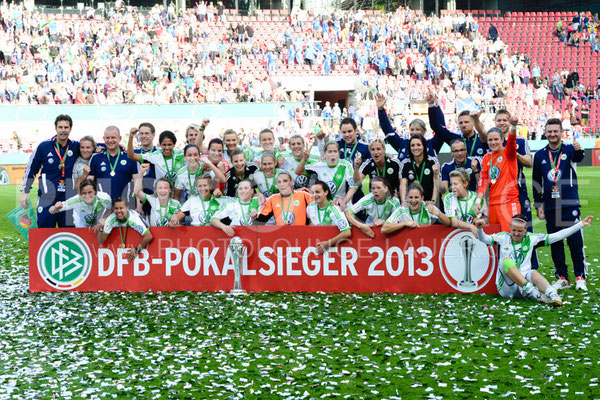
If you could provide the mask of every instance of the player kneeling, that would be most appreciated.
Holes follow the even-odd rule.
[[[557,292],[539,272],[531,268],[531,257],[537,247],[546,246],[565,239],[584,227],[591,224],[594,217],[590,216],[570,227],[551,234],[534,234],[527,232],[527,219],[521,214],[516,214],[510,222],[510,233],[506,232],[490,235],[485,234],[482,229],[486,224],[481,218],[474,221],[477,231],[478,239],[488,245],[498,244],[499,248],[499,256],[501,263],[496,276],[496,282],[499,294],[503,297],[512,298],[519,297],[532,298],[539,301],[549,303],[556,307],[562,306],[562,300]]]

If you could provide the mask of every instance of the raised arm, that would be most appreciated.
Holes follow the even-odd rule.
[[[143,190],[143,178],[145,174],[148,170],[150,165],[145,163],[140,166],[139,173],[135,175],[134,186],[133,192],[139,201],[143,203],[146,199],[146,195]]]
[[[478,219],[474,221],[474,222],[477,229],[477,236],[479,240],[488,245],[493,245],[494,241],[492,236],[488,235],[483,231],[483,227],[485,226],[485,221],[481,219]]]
[[[127,148],[127,154],[128,158],[133,160],[139,163],[142,159],[141,154],[137,154],[134,152],[134,148],[133,144],[135,135],[138,131],[138,129],[134,127],[130,129],[129,138]]]
[[[296,175],[306,175],[305,169],[306,163],[308,160],[310,156],[313,145],[311,143],[310,147],[309,147],[304,151],[302,159],[299,163],[294,171]]]
[[[478,135],[481,141],[484,145],[487,143],[487,132],[484,125],[483,124],[480,119],[482,112],[481,110],[477,111],[471,111],[470,115],[473,118],[474,128]]]
[[[226,178],[224,173],[223,172],[220,168],[210,161],[208,157],[202,157],[201,156],[200,161],[201,162],[210,169],[214,173],[215,177],[215,181],[222,183],[222,182],[226,182]]]
[[[563,240],[567,238],[583,228],[590,225],[593,219],[593,216],[588,216],[588,217],[568,228],[563,229],[559,231],[548,235],[547,244],[552,244]]]
[[[396,151],[400,153],[404,143],[402,139],[393,128],[388,117],[385,109],[385,105],[386,101],[384,96],[380,93],[375,96],[376,102],[378,109],[378,117],[380,126],[385,135],[385,141],[391,145]]]
[[[203,144],[204,138],[204,136],[206,128],[210,122],[210,120],[205,118],[202,122],[198,135],[196,139],[196,144],[200,150],[200,152],[206,154],[208,151],[207,147]]]

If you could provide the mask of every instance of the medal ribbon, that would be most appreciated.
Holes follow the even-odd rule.
[[[209,202],[208,211],[204,204],[205,200],[204,201],[201,197],[200,200],[203,211],[204,217],[204,225],[208,225],[210,222],[209,216],[210,212],[210,203],[212,200],[212,194],[208,201]]]
[[[418,176],[418,183],[421,184],[424,172],[426,162],[423,159],[421,167],[421,171],[420,176]],[[418,175],[417,169],[415,162],[413,160],[412,164],[413,170],[414,171],[416,176]]]
[[[159,223],[161,223],[162,225],[163,219],[164,217],[169,215],[169,211],[170,207],[171,199],[169,198],[167,203],[165,207],[164,205],[165,210],[163,215],[163,206],[160,206],[160,199],[159,202],[159,214],[160,218]]]
[[[195,184],[192,183],[191,177],[193,174],[194,178],[194,183],[196,178],[200,170],[199,166],[198,168],[197,168],[195,173],[192,174],[189,168],[189,166],[187,166],[188,177],[188,181],[190,189],[190,196],[198,194],[196,189]]]
[[[275,170],[273,176],[273,180],[270,186],[271,186],[269,191],[271,195],[274,194],[275,190],[275,186],[276,180],[277,170]],[[265,180],[265,184],[267,187],[269,186],[266,174],[263,171],[263,175]]]
[[[246,226],[249,225],[251,209],[251,202],[247,203],[242,203],[240,199],[238,197],[238,204],[240,205],[241,213],[242,218],[241,219],[242,225]],[[248,209],[246,213],[244,210],[244,205],[248,205]]]
[[[514,242],[511,237],[511,243],[513,250],[513,251],[515,258],[515,262],[518,268],[520,269],[521,264],[525,257],[526,252],[529,250],[529,237],[527,236],[526,235],[520,243],[521,245],[519,252],[523,257],[523,260],[519,259],[519,257],[517,257],[517,251],[515,246],[515,242]],[[528,248],[527,249],[524,254],[523,250],[526,248]]]
[[[114,172],[116,168],[117,167],[121,152],[119,150],[114,164],[115,165],[111,164],[110,158],[110,154],[107,152],[106,154],[107,158],[111,171],[111,176],[115,176],[115,172]]]
[[[348,159],[352,160],[357,148],[358,142],[358,140],[356,140],[356,142],[353,147],[350,154],[350,158],[346,157],[347,151],[347,145],[345,141],[344,143],[344,155],[343,159],[349,160]]]
[[[474,152],[475,147],[477,139],[474,135],[473,139],[473,143],[472,141],[471,149],[468,152],[468,157],[472,157],[472,156]],[[466,147],[468,148],[466,139],[463,138],[463,141]]]
[[[562,141],[561,144],[557,152],[560,151],[560,153],[557,158],[557,161],[556,166],[552,155],[552,152],[549,148],[549,157],[552,168],[554,171],[554,181],[555,185],[557,183],[558,175],[558,171],[560,166],[562,154],[563,154],[562,149]]]
[[[164,155],[164,153],[162,153],[166,171],[166,178],[170,181],[172,181],[171,172],[174,168],[175,158],[175,157],[173,154],[170,159],[171,161],[171,171],[169,169],[167,159]],[[189,167],[188,170],[189,172]]]
[[[119,231],[122,243],[122,247],[124,248],[126,247],[125,242],[126,238],[127,226],[127,222],[125,222],[125,228],[123,231],[121,223],[119,226]],[[120,221],[119,222],[120,224]]]
[[[282,211],[282,216],[281,216],[283,224],[288,224],[288,218],[290,205],[293,201],[293,190],[291,194],[290,194],[288,203],[287,207],[283,213],[284,208],[283,203],[283,195],[280,194],[281,207]],[[293,207],[292,210],[293,212]]]
[[[319,220],[319,225],[323,225],[323,221],[324,221],[328,214],[329,207],[331,203],[331,201],[328,201],[324,209],[324,211],[323,220],[321,217],[321,210],[317,204],[317,212]]]
[[[66,177],[65,176],[65,160],[66,162],[67,153],[69,150],[69,146],[66,147],[65,154],[64,156],[61,156],[59,144],[58,143],[56,139],[55,141],[55,147],[57,155],[59,159],[59,163],[58,167],[61,171],[62,178]]]
[[[381,177],[385,177],[386,169],[386,159],[384,158],[383,169]],[[377,165],[375,165],[375,169],[377,176],[380,176],[379,169],[378,169]]]

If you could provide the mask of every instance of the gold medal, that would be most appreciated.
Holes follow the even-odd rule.
[[[115,172],[113,171],[111,171],[110,174],[110,176],[114,177],[115,176]]]

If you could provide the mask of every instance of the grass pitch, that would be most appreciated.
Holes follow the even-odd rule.
[[[460,398],[600,398],[598,273],[600,269],[600,220],[585,230],[589,291],[586,295],[571,289],[561,292],[566,304],[558,310],[526,300],[510,300],[488,295],[332,294],[259,293],[233,298],[223,293],[27,293],[27,246],[4,217],[0,229],[0,398],[269,398],[365,398],[369,399]],[[600,169],[579,168],[583,216],[600,212]],[[2,216],[15,207],[18,200],[17,187],[0,187],[0,209]],[[542,274],[550,278],[554,274],[548,248],[539,251]],[[544,232],[544,223],[536,225],[536,231]]]

